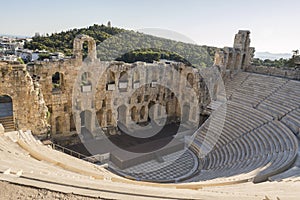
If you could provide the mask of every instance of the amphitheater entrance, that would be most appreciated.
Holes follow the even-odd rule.
[[[150,101],[150,103],[148,105],[148,120],[147,121],[149,122],[154,119],[154,112],[155,114],[154,108],[155,102],[154,101]]]
[[[62,132],[62,121],[61,117],[56,117],[55,119],[56,133],[57,134],[61,134]]]
[[[11,97],[7,95],[1,95],[0,98],[0,122],[3,126],[5,129],[5,131],[11,131],[15,130],[14,120],[13,111],[13,102]]]
[[[84,141],[85,141],[93,139],[93,136],[91,132],[92,130],[92,124],[93,126],[92,119],[92,112],[88,110],[87,110],[80,112],[81,128],[81,134],[82,136]]]

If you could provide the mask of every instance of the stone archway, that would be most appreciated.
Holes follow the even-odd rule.
[[[96,43],[94,39],[91,37],[86,35],[80,34],[82,35],[77,35],[75,39],[74,38],[73,47],[73,54],[75,57],[77,59],[81,61],[83,60],[83,55],[82,51],[83,49],[83,45],[86,41],[87,42],[88,50],[88,54],[86,59],[89,61],[93,61],[97,59],[96,47]]]
[[[99,124],[100,127],[103,127],[104,125],[104,112],[103,108],[101,109],[96,112],[96,114],[97,120]]]
[[[138,114],[137,109],[135,106],[131,108],[131,117],[132,121],[137,122],[138,122]]]
[[[188,104],[184,104],[182,111],[182,114],[181,117],[182,115],[181,119],[183,120],[180,120],[184,123],[189,121],[190,111],[190,105]]]
[[[92,124],[93,126],[92,119],[92,112],[88,110],[84,110],[86,111],[82,111],[80,114],[81,123],[81,127],[84,127],[89,130],[92,130]]]
[[[187,87],[193,87],[194,83],[194,77],[192,73],[188,73],[187,76],[187,85],[186,83]]]
[[[154,120],[155,118],[155,110],[154,105],[155,107],[155,102],[154,101],[150,101],[150,103],[148,105],[148,121]]]
[[[0,98],[0,117],[4,117],[13,116],[13,102],[11,97],[7,95],[1,95]]]
[[[55,72],[52,76],[52,92],[57,92],[63,90],[64,82],[64,78],[63,74],[59,72]]]
[[[11,97],[7,95],[1,95],[0,98],[0,122],[3,126],[5,129],[5,131],[11,131],[15,130],[14,118],[13,107],[13,101]]]
[[[125,105],[124,105],[120,105],[122,106],[119,106],[117,110],[118,112],[118,122],[123,123],[121,124],[126,125],[127,108]]]
[[[144,120],[145,118],[146,113],[146,109],[145,106],[142,106],[140,110],[140,120]]]
[[[63,133],[63,129],[64,123],[61,116],[59,116],[55,118],[55,127],[56,129],[55,134],[62,134]]]

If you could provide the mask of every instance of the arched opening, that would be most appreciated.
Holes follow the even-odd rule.
[[[82,111],[80,114],[81,123],[81,127],[85,127],[90,130],[91,128],[92,122],[91,124],[92,118],[92,112],[88,110],[84,110],[86,111]]]
[[[142,96],[138,95],[140,96],[137,96],[137,103],[141,103],[142,99]]]
[[[81,133],[83,137],[83,140],[89,140],[93,138],[93,136],[91,132],[92,132],[93,128],[92,126],[96,125],[94,124],[96,123],[92,123],[92,112],[88,110],[87,110],[80,112],[81,126]]]
[[[92,84],[90,78],[91,80],[91,76],[90,72],[84,72],[81,76],[81,88],[82,92],[91,92],[92,88]]]
[[[63,86],[64,78],[62,73],[57,72],[53,74],[52,77],[52,92],[58,92],[62,90],[63,88]]]
[[[99,110],[96,112],[96,114],[97,120],[99,124],[100,127],[104,127],[105,126],[104,123],[104,112],[103,108]]]
[[[239,52],[236,56],[235,65],[234,70],[239,70],[240,68],[240,66],[241,56]]]
[[[107,80],[106,89],[109,91],[115,90],[115,73],[110,70],[109,70],[107,74]]]
[[[232,53],[229,53],[228,56],[227,62],[226,69],[230,69],[232,64],[232,57],[233,57]]]
[[[119,82],[119,87],[120,91],[124,92],[127,91],[128,81],[128,75],[126,71],[124,71],[120,73]]]
[[[132,121],[137,122],[138,122],[138,116],[137,109],[135,106],[131,108],[131,117]]]
[[[62,118],[63,117],[58,116],[60,117],[56,117],[55,119],[56,133],[57,134],[62,134],[63,132],[63,123],[64,125]]]
[[[15,129],[14,119],[13,114],[13,102],[11,97],[7,95],[1,95],[0,98],[0,122],[3,126],[6,132],[7,131],[14,131]]]
[[[111,84],[115,84],[115,73],[110,70],[108,72],[107,83]]]
[[[190,108],[189,104],[185,104],[183,107],[182,112],[182,122],[184,123],[189,121],[190,109]]]
[[[131,86],[135,89],[139,88],[140,84],[140,76],[138,71],[136,70],[135,70],[133,75],[132,82],[133,86]]]
[[[151,119],[154,120],[155,113],[155,109],[154,108],[155,102],[154,101],[150,101],[150,103],[148,105],[148,121],[151,121]]]
[[[113,122],[112,117],[112,112],[113,111],[109,110],[107,112],[107,126],[111,126]]]
[[[119,83],[120,82],[128,82],[128,75],[126,71],[124,71],[120,73]]]
[[[119,106],[117,110],[118,112],[118,122],[123,124],[126,125],[127,107],[124,105],[120,105],[122,106]]]
[[[172,116],[174,112],[173,103],[170,101],[169,100],[166,104],[166,113],[168,117],[171,117]]]
[[[72,131],[76,131],[76,124],[75,123],[73,114],[71,114],[70,117],[70,129],[71,133]]]
[[[146,111],[145,106],[142,106],[141,110],[140,111],[140,118],[142,121],[145,117]]]
[[[187,87],[193,87],[194,83],[194,77],[192,73],[188,73],[187,78]]]
[[[84,72],[81,77],[81,84],[84,85],[91,85],[91,80],[90,82],[91,76],[90,72]]]
[[[88,47],[89,47],[88,41],[83,41],[82,43],[82,47],[81,51],[82,55],[82,60],[84,61],[88,56],[89,51]]]
[[[243,54],[242,63],[241,67],[243,68],[241,69],[245,69],[246,65],[245,67],[246,54]]]

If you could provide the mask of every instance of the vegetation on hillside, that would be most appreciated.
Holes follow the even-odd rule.
[[[254,58],[252,61],[252,64],[256,66],[266,66],[270,67],[285,68],[295,68],[300,62],[300,55],[298,55],[298,52],[297,49],[295,53],[294,51],[294,55],[289,59],[284,59],[282,58],[274,60],[267,59],[263,60],[258,58]]]
[[[216,49],[215,47],[201,46],[193,44],[189,44],[185,43],[157,37],[127,30],[95,24],[86,28],[68,30],[60,33],[54,33],[50,35],[36,37],[32,38],[32,41],[25,44],[25,48],[34,50],[37,49],[44,49],[50,52],[55,52],[57,51],[65,53],[65,55],[70,56],[72,55],[73,41],[76,35],[83,34],[93,37],[95,39],[97,46],[97,53],[99,58],[104,61],[119,60],[130,62],[140,61],[149,62],[161,59],[167,59],[186,62],[198,67],[205,67],[213,65],[213,59]],[[84,52],[87,53],[87,45],[84,43]]]

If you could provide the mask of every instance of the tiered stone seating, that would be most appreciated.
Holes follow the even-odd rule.
[[[268,177],[278,173],[288,168],[292,164],[296,157],[298,144],[296,139],[288,128],[278,121],[274,121],[258,127],[249,132],[242,133],[240,137],[234,138],[225,145],[220,146],[216,145],[216,148],[207,155],[207,163],[198,177],[192,179],[199,181],[215,179],[222,177],[222,181],[225,181],[223,177],[229,177],[228,180],[249,179],[253,179],[254,182],[260,182],[268,179]],[[254,173],[250,173],[256,170],[258,170]],[[199,141],[197,144],[201,144]],[[239,174],[243,174],[240,177]]]
[[[94,197],[121,199],[126,199],[134,197],[139,197],[139,199],[144,199],[155,198],[159,199],[166,198],[195,199],[199,199],[199,193],[195,191],[187,191],[183,196],[181,190],[176,190],[176,186],[163,186],[159,184],[145,183],[141,183],[127,180],[105,171],[100,167],[69,156],[46,147],[33,140],[29,132],[12,132],[5,135],[0,135],[0,180],[3,180],[19,184],[50,189],[51,190],[65,192]],[[19,145],[21,140],[27,144],[31,144],[35,150],[42,154],[47,153],[48,157],[57,161],[56,163],[51,162],[47,159],[43,160],[38,159],[32,149],[22,148],[24,144]],[[63,165],[73,165],[85,171],[95,173],[93,174],[83,174],[67,168]],[[111,175],[112,180],[101,179],[100,175],[105,176]],[[141,185],[134,190],[131,189],[136,185]],[[166,187],[170,190],[166,193]]]
[[[240,86],[248,77],[248,76],[252,75],[249,73],[241,72],[236,75],[231,79],[226,81],[225,84],[225,89],[227,98],[229,98],[237,87],[241,87]]]
[[[273,116],[275,116],[280,119],[290,112],[297,108],[299,108],[300,104],[300,83],[295,81],[288,81],[288,82],[267,98],[262,102],[259,104],[258,109]]]
[[[236,87],[229,99],[240,104],[242,104],[246,106],[254,107],[256,106],[262,101],[274,92],[280,87],[287,82],[286,81],[286,80],[280,78],[274,77],[251,74],[245,73],[248,74],[247,78],[244,80],[240,86]],[[229,84],[233,84],[235,83],[231,83]],[[238,84],[240,83],[236,83],[234,84]]]
[[[294,110],[286,115],[286,116],[281,119],[282,122],[286,125],[292,130],[294,134],[299,136],[300,126],[300,109],[296,109]]]
[[[296,150],[298,145],[295,138],[289,129],[278,121],[273,121],[275,118],[262,111],[251,107],[247,104],[242,103],[232,100],[221,106],[215,111],[201,128],[197,132],[191,145],[191,149],[197,153],[199,157],[205,158],[205,163],[201,172],[197,177],[192,178],[193,181],[199,181],[215,179],[219,177],[230,177],[230,179],[235,176],[235,180],[244,178],[251,179],[255,182],[259,182],[265,180],[270,176],[283,170],[290,166],[296,156]],[[248,75],[242,83],[245,94],[252,84],[258,83],[259,87],[255,90],[263,91],[259,97],[244,96],[241,100],[245,98],[250,102],[254,102],[258,103],[266,99],[277,90],[284,86],[287,83],[281,79],[272,77],[265,81],[265,77],[259,78],[260,75]],[[233,93],[233,95],[240,96],[239,86]],[[269,86],[276,81],[275,89]],[[256,173],[250,173],[257,169]],[[245,174],[239,177],[238,174]],[[224,125],[221,124],[224,120]]]

